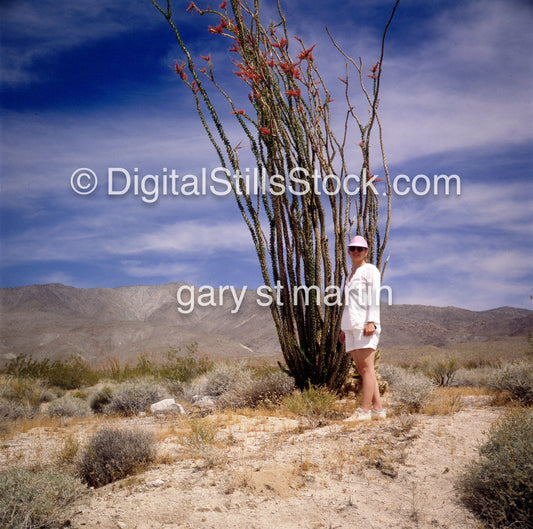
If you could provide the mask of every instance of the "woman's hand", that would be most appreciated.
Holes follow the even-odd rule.
[[[376,326],[375,326],[374,322],[368,322],[365,326],[365,327],[363,331],[364,336],[369,336],[373,335],[376,330]]]
[[[345,335],[344,331],[341,331],[339,335],[339,341],[342,345],[345,341]]]

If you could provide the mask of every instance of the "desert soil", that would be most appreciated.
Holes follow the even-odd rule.
[[[464,409],[449,416],[397,415],[385,420],[362,424],[346,423],[340,418],[321,424],[315,420],[282,416],[277,412],[256,414],[218,413],[202,419],[216,434],[213,444],[186,444],[191,419],[183,417],[166,418],[150,416],[120,420],[121,426],[137,426],[154,430],[159,440],[159,462],[143,473],[89,492],[69,520],[73,529],[298,529],[415,528],[468,529],[482,527],[457,498],[456,478],[476,455],[492,424],[502,413],[501,409],[492,407],[481,397],[464,397]],[[79,422],[59,428],[41,427],[14,436],[3,444],[1,465],[56,457],[67,439],[77,439],[82,443],[103,421]]]

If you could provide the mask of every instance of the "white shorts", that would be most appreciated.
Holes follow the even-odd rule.
[[[347,352],[354,350],[366,348],[376,349],[379,341],[380,331],[375,331],[371,336],[365,336],[362,330],[357,329],[353,330],[344,330],[345,336],[345,348]]]

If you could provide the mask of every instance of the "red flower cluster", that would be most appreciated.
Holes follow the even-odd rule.
[[[314,59],[314,58],[312,54],[313,49],[315,48],[316,44],[313,45],[313,46],[307,49],[306,49],[297,56],[300,61],[307,60],[313,63]]]
[[[233,73],[242,79],[247,79],[253,82],[260,82],[264,78],[256,72],[256,70],[240,62],[236,64],[239,68],[239,71],[234,71]]]
[[[219,8],[220,6],[220,9],[226,9],[227,5],[227,1],[225,0],[220,4]]]
[[[271,46],[279,49],[283,48],[287,46],[288,42],[285,38],[282,38],[279,43],[277,43],[271,42]]]
[[[175,68],[175,73],[179,75],[180,76],[182,80],[187,81],[188,78],[187,75],[184,70],[185,63],[183,61],[181,65],[179,65],[176,61]]]
[[[296,78],[300,80],[301,73],[299,69],[298,68],[298,64],[300,63],[292,63],[280,62],[279,65],[283,72],[287,75],[291,75]]]
[[[301,89],[297,88],[299,89],[293,90],[289,90],[285,92],[287,95],[295,97],[300,97],[301,95]]]
[[[222,34],[224,30],[228,25],[228,23],[222,17],[220,23],[218,26],[208,26],[208,31],[213,34]]]

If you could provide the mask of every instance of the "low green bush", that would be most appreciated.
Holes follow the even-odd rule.
[[[427,362],[424,366],[424,373],[436,386],[443,387],[450,386],[454,381],[457,372],[459,368],[457,361],[453,358],[442,358]]]
[[[63,522],[68,518],[70,508],[75,505],[82,495],[84,488],[78,479],[55,470],[38,470],[32,471],[19,468],[0,471],[0,527],[7,529],[37,529],[62,526]]]
[[[99,487],[144,470],[155,460],[157,450],[155,437],[151,432],[134,429],[130,430],[105,427],[96,432],[89,440],[87,445],[83,450],[78,465],[78,471],[81,478],[88,486]]]
[[[530,529],[533,518],[533,409],[521,409],[514,411],[495,425],[491,430],[488,441],[479,448],[479,459],[471,463],[459,480],[459,487],[462,499],[466,506],[483,519],[490,528],[497,529],[509,528],[516,529]]]
[[[97,389],[90,395],[89,400],[89,404],[91,409],[96,413],[103,413],[110,402],[111,402],[113,394],[113,389],[108,385]]]

